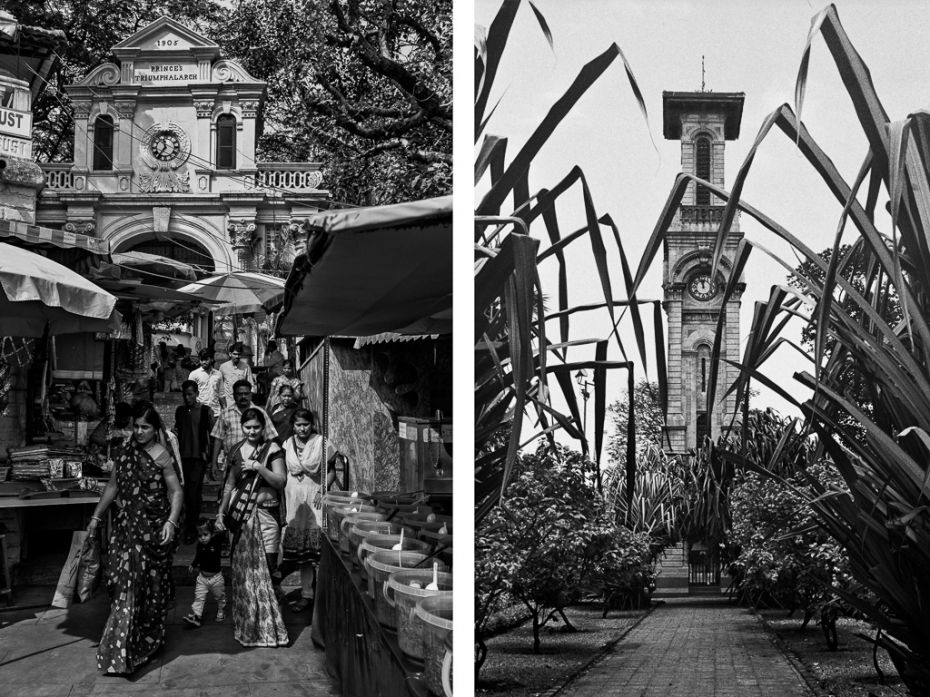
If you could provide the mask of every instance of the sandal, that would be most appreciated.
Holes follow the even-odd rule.
[[[311,604],[311,600],[306,598],[301,598],[301,599],[289,605],[292,612],[298,613],[303,611],[307,609]]]

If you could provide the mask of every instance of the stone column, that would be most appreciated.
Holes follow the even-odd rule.
[[[230,221],[227,226],[230,242],[235,254],[237,270],[246,271],[254,270],[254,248],[257,241],[257,225],[251,221],[239,220],[241,221]]]

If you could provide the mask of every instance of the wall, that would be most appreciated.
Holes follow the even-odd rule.
[[[347,455],[350,461],[350,484],[352,489],[369,492],[396,489],[399,485],[399,441],[397,435],[397,416],[430,417],[438,408],[451,417],[451,344],[447,339],[378,344],[355,349],[353,339],[330,339],[329,359],[328,437],[336,448]],[[308,359],[300,369],[300,376],[306,386],[312,409],[322,417],[324,374],[324,352],[322,347]]]

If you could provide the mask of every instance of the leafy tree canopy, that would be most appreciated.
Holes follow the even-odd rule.
[[[633,398],[636,423],[636,451],[639,458],[647,447],[662,447],[662,428],[664,424],[664,416],[659,399],[660,394],[658,383],[642,380],[635,385]],[[608,406],[613,425],[613,430],[608,439],[608,459],[611,464],[624,465],[626,461],[627,433],[627,423],[629,411],[629,399],[626,394],[622,399],[616,400]]]
[[[322,161],[327,173],[327,184],[337,199],[358,204],[390,203],[445,194],[451,192],[452,82],[452,0],[389,2],[378,0],[332,0],[328,2],[241,0],[222,28],[227,50],[239,58],[250,73],[268,82],[268,100],[265,111],[265,133],[259,143],[260,153],[267,161]]]

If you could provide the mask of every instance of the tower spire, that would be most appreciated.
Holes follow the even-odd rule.
[[[704,92],[705,90],[705,57],[702,53],[702,76],[701,91]]]

